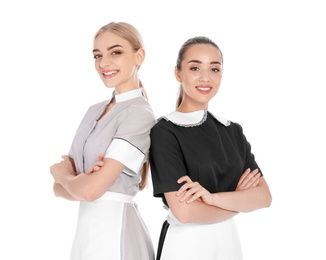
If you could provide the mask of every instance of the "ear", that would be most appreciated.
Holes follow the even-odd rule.
[[[177,67],[178,66],[175,66],[174,74],[175,74],[176,79],[180,84],[182,80],[181,79],[180,72]]]
[[[145,58],[145,50],[142,48],[141,48],[137,50],[136,55],[136,64],[139,68],[143,62]]]

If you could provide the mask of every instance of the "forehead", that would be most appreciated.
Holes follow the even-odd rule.
[[[188,62],[192,60],[196,60],[205,62],[206,61],[210,62],[215,61],[220,62],[222,65],[222,56],[220,51],[214,46],[210,44],[194,44],[196,45],[191,45],[186,51],[184,55],[184,62]]]
[[[94,49],[98,49],[105,48],[105,49],[111,46],[118,45],[122,46],[124,48],[131,48],[131,44],[128,41],[114,33],[105,31],[98,35],[94,41]]]

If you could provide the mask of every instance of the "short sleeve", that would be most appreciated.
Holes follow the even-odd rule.
[[[251,150],[251,146],[249,142],[245,139],[246,145],[246,156],[245,169],[250,168],[251,170],[258,169],[261,175],[262,177],[263,175],[263,174],[255,159],[255,157]]]
[[[183,176],[187,173],[185,165],[183,161],[183,156],[178,142],[172,131],[164,127],[164,125],[157,124],[152,128],[150,138],[151,136],[150,160],[150,164],[153,187],[155,197],[162,197],[165,192],[176,191],[182,186],[176,182],[178,179]]]
[[[119,125],[111,143],[106,152],[105,156],[117,160],[126,166],[126,173],[133,175],[138,174],[144,162],[148,159],[148,155],[150,143],[150,131],[155,122],[154,116],[150,108],[143,104],[144,105],[130,106],[124,115]]]
[[[238,124],[235,124],[239,127],[242,141],[243,142],[243,146],[245,150],[245,165],[243,171],[244,171],[249,168],[252,170],[257,169],[258,169],[262,176],[263,175],[257,163],[254,155],[252,152],[251,144],[248,141],[245,135],[244,135],[242,127]]]

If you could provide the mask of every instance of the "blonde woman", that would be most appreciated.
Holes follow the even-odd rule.
[[[95,35],[93,53],[95,61],[95,67],[105,86],[114,89],[112,96],[103,101],[93,105],[88,109],[77,130],[68,155],[64,155],[62,161],[54,164],[49,168],[54,179],[54,192],[56,196],[71,200],[79,201],[80,205],[75,237],[71,253],[71,260],[154,260],[154,252],[150,235],[132,198],[146,185],[148,166],[148,153],[150,145],[150,129],[155,123],[155,118],[138,75],[138,71],[144,60],[145,54],[142,38],[135,27],[127,23],[121,22],[117,23],[113,22],[102,27]],[[95,171],[93,167],[98,159],[98,154],[104,154],[100,160],[105,164]]]

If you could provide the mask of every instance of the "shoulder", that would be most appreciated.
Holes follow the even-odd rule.
[[[171,133],[174,132],[174,124],[167,119],[166,115],[157,118],[155,123],[151,130],[151,134],[152,136],[156,136],[160,137],[160,136],[164,135],[169,132]]]
[[[92,116],[90,115],[96,114],[100,111],[104,109],[103,108],[111,101],[109,100],[104,100],[106,101],[102,101],[89,106],[87,110],[86,115]]]
[[[226,127],[229,127],[231,129],[240,129],[241,131],[242,127],[238,122],[233,121],[229,119],[227,119],[224,117],[219,116],[214,114],[210,112],[209,113],[213,118]]]
[[[99,109],[103,107],[108,104],[110,100],[105,100],[94,104],[89,107],[90,110]]]
[[[212,117],[214,121],[215,120],[219,122],[219,124],[223,126],[228,134],[233,136],[237,138],[243,139],[244,134],[243,133],[243,129],[241,125],[239,123],[223,117],[212,114],[214,113],[209,112],[209,113]]]
[[[127,110],[126,111],[129,117],[130,116],[138,118],[148,118],[148,119],[156,121],[155,116],[152,109],[151,105],[145,99],[141,98],[137,98],[137,100],[129,105]]]
[[[156,120],[152,109],[148,102],[145,100],[139,99],[141,100],[135,100],[131,103],[126,106],[120,111],[119,112],[118,116],[120,121],[122,125],[124,125],[129,128],[132,126],[132,128],[136,129],[149,129],[153,127],[156,122]]]
[[[210,115],[217,121],[221,124],[225,126],[226,127],[230,127],[233,123],[232,121],[223,117],[216,115],[211,112],[208,112],[209,116]]]

